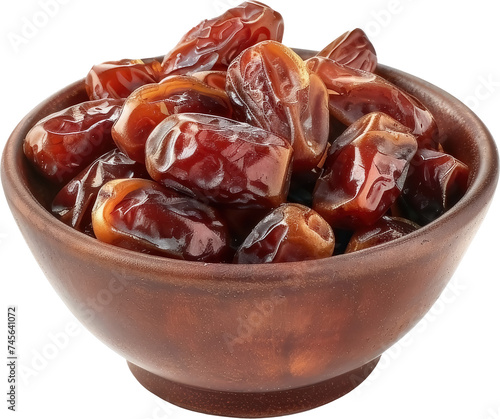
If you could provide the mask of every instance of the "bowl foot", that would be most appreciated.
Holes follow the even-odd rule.
[[[137,380],[147,389],[164,400],[181,407],[195,411],[220,416],[243,417],[253,418],[278,416],[301,412],[326,404],[339,398],[351,391],[364,381],[374,369],[380,358],[380,356],[359,368],[325,381],[300,388],[262,393],[246,393],[209,390],[176,383],[151,373],[129,362],[129,368]]]

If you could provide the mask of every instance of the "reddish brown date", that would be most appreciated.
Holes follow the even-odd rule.
[[[84,102],[50,115],[40,121],[28,132],[23,145],[25,155],[46,178],[58,184],[66,183],[74,177],[84,168],[98,157],[116,147],[111,136],[111,128],[119,115],[124,100],[112,99]]]
[[[52,213],[58,217],[64,223],[76,229],[89,235],[93,235],[91,220],[91,212],[100,188],[106,183],[111,180],[121,178],[147,178],[148,176],[145,166],[129,159],[126,155],[115,149],[100,157],[62,188],[53,200],[52,207]]]
[[[146,62],[138,60],[123,59],[119,61],[112,61],[106,62],[93,66],[86,78],[85,84],[87,93],[91,100],[107,98],[126,98],[137,88],[146,84],[158,82],[161,77],[161,67],[160,63],[154,60]]]
[[[146,144],[146,167],[152,178],[166,186],[205,201],[242,208],[274,208],[284,202],[289,188],[291,163],[293,150],[287,141],[271,133],[250,125],[219,117],[188,113],[169,116],[151,134]]]
[[[363,30],[357,28],[353,30],[345,33],[336,39],[316,55],[332,59],[338,63],[357,69],[372,72],[376,69],[378,60],[375,49]]]
[[[219,89],[225,92],[226,80],[227,71],[201,71],[197,72],[191,74],[191,76],[205,83],[211,87]]]
[[[258,223],[237,251],[233,262],[243,264],[288,262],[326,258],[333,254],[335,239],[333,231],[327,222],[316,212],[305,206],[297,204],[282,204]]]
[[[169,76],[157,84],[150,84],[136,89],[125,101],[122,112],[112,129],[112,136],[119,149],[132,159],[141,162],[145,161],[144,151],[146,140],[155,127],[169,115],[179,113],[192,112],[216,115],[230,118],[232,114],[232,108],[226,93],[220,89],[211,87],[196,78],[188,76]]]
[[[264,40],[275,40],[281,43],[284,28],[282,16],[267,6],[257,1],[247,1],[234,8],[230,9],[220,16],[209,20],[205,20],[191,30],[184,36],[173,50],[165,56],[162,65],[164,75],[179,74],[186,74],[194,72],[212,70],[226,70],[230,63],[245,49]]]
[[[400,238],[420,228],[418,224],[404,218],[384,216],[374,224],[370,226],[360,228],[354,232],[344,253],[350,253],[368,248]]]
[[[343,144],[340,148],[334,142],[324,165],[323,172],[316,185],[313,195],[313,208],[327,220],[334,228],[354,230],[362,226],[371,225],[384,215],[401,193],[410,162],[417,149],[417,143],[413,135],[394,131],[372,131],[368,130],[353,139],[350,131],[344,133],[351,141],[344,140],[343,136],[339,137],[338,144]]]
[[[139,179],[117,179],[106,183],[99,192],[92,214],[92,223],[96,237],[101,241],[131,250],[178,259],[208,262],[225,262],[229,249],[228,245],[229,239],[226,226],[215,210],[204,204],[165,188],[152,181]]]
[[[427,108],[415,98],[379,76],[372,73],[347,67],[330,59],[322,57],[313,57],[306,61],[309,70],[318,75],[324,82],[329,92],[329,103],[330,113],[341,122],[348,126],[363,116],[372,112],[384,112],[412,130],[421,148],[438,148],[438,129],[434,118]]]
[[[232,62],[227,72],[226,89],[235,109],[245,116],[246,122],[272,132],[290,141],[294,150],[294,159],[293,168],[295,172],[303,172],[313,169],[318,163],[327,147],[329,128],[328,93],[324,84],[316,75],[309,73],[303,60],[289,48],[275,41],[265,41],[247,49]]]
[[[411,163],[408,175],[403,192],[404,202],[409,206],[414,217],[422,224],[426,224],[434,220],[455,205],[465,193],[468,187],[469,167],[454,157],[446,153],[438,151],[421,149],[417,153]]]

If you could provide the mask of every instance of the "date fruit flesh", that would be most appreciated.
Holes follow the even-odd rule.
[[[84,102],[52,114],[41,120],[28,132],[23,145],[24,153],[43,176],[57,184],[64,184],[73,178],[84,168],[104,153],[116,147],[111,135],[112,126],[119,116],[123,102],[119,99],[103,99],[94,101]]]
[[[316,212],[308,207],[298,204],[287,203],[282,205],[274,210],[258,223],[237,251],[234,258],[235,263],[245,264],[290,262],[325,258],[332,255],[335,247],[335,237],[332,229],[326,221]]]
[[[174,191],[165,188],[153,181],[140,179],[116,179],[105,184],[100,190],[92,212],[92,222],[96,238],[101,241],[131,250],[154,255],[166,256],[171,258],[207,262],[225,262],[228,256],[229,240],[226,225],[215,210],[197,200],[181,195]]]
[[[253,126],[224,118],[200,114],[185,114],[172,115],[159,124],[149,137],[146,146],[146,166],[151,178],[167,187],[208,202],[240,208],[274,208],[284,202],[289,188],[291,163],[293,151],[287,141],[269,132]]]
[[[226,88],[236,113],[244,115],[246,122],[272,132],[288,140],[294,148],[294,159],[293,168],[294,172],[302,172],[311,170],[318,164],[327,146],[329,131],[328,91],[318,76],[309,73],[303,60],[289,48],[275,41],[265,41],[247,49],[234,60],[228,68]]]

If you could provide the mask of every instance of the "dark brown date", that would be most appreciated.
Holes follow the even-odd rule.
[[[357,28],[345,33],[336,39],[316,55],[332,59],[332,60],[349,67],[370,72],[374,72],[377,66],[377,56],[374,48],[363,30]]]
[[[234,258],[234,263],[245,264],[290,262],[326,258],[333,254],[335,239],[333,231],[327,222],[316,212],[305,206],[297,204],[284,204],[274,210],[258,223],[237,251]]]
[[[94,101],[84,102],[50,115],[40,121],[28,132],[23,145],[25,155],[46,178],[58,184],[66,183],[74,177],[84,168],[104,153],[116,147],[111,135],[112,126],[119,116],[123,101],[118,99],[104,99]]]
[[[334,143],[323,167],[323,172],[316,185],[313,195],[313,208],[327,220],[334,228],[350,230],[354,230],[362,226],[371,225],[384,215],[400,195],[407,173],[410,162],[417,149],[417,142],[413,135],[394,131],[372,131],[368,130],[353,139],[349,131],[344,134],[352,141],[344,141],[343,135],[337,140],[338,144],[344,144],[340,148]]]
[[[309,73],[303,60],[289,48],[275,41],[265,41],[247,49],[232,62],[227,72],[226,90],[236,111],[244,115],[247,123],[257,126],[289,140],[294,150],[293,172],[302,172],[311,170],[318,164],[327,146],[329,129],[328,93],[324,84],[316,75]]]
[[[126,99],[120,116],[114,125],[112,131],[113,138],[119,149],[132,159],[141,162],[145,161],[144,151],[146,140],[155,127],[169,115],[177,113],[194,112],[221,116],[229,118],[232,116],[232,108],[225,91],[211,87],[196,78],[188,76],[169,76],[157,84],[148,84],[137,89]]]
[[[91,220],[91,212],[100,188],[106,183],[111,180],[121,178],[145,178],[149,177],[144,165],[131,160],[124,154],[118,150],[114,149],[100,157],[62,188],[56,196],[53,201],[51,210],[53,214],[66,224],[76,229],[89,235],[93,235]]]
[[[434,220],[455,205],[465,193],[468,187],[469,167],[454,157],[446,153],[432,150],[420,149],[411,162],[406,182],[403,191],[403,200],[410,208],[413,215],[419,223],[426,224]]]
[[[226,70],[230,63],[245,49],[264,40],[275,40],[281,43],[284,28],[282,16],[271,8],[257,1],[247,1],[234,8],[230,9],[220,16],[209,20],[205,20],[191,30],[184,36],[173,50],[165,56],[162,65],[164,75],[179,74],[186,74],[194,72],[212,70]]]
[[[274,208],[284,202],[289,188],[291,163],[293,150],[287,141],[269,132],[253,126],[224,118],[198,114],[186,114],[171,115],[161,123],[151,134],[146,144],[146,167],[151,177],[166,186],[205,201],[242,208]]]
[[[174,191],[165,188],[153,181],[140,179],[117,179],[104,184],[99,193],[92,214],[92,222],[96,238],[101,241],[131,250],[178,259],[208,262],[225,262],[228,256],[229,240],[226,226],[216,211],[208,206],[194,199],[181,195]]]
[[[139,59],[137,60],[124,59],[117,61],[112,61],[106,62],[93,66],[86,78],[85,82],[87,94],[91,100],[109,98],[126,98],[137,88],[146,84],[158,82],[162,76],[161,73],[161,64],[154,60],[146,62]]]
[[[404,218],[384,216],[371,226],[363,227],[355,231],[344,253],[350,253],[368,248],[400,238],[420,228],[418,224]]]
[[[383,112],[387,114],[409,128],[415,136],[421,148],[438,149],[438,129],[434,118],[427,108],[415,98],[381,77],[369,72],[350,68],[325,57],[313,57],[306,61],[309,70],[317,75],[322,79],[329,91],[329,105],[330,113],[343,124],[348,126],[366,114],[373,112]]]

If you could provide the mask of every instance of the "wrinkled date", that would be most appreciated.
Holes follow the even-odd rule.
[[[250,125],[223,118],[199,114],[181,114],[168,117],[151,133],[146,144],[146,166],[151,178],[166,186],[200,199],[218,204],[229,204],[241,208],[274,208],[284,202],[289,188],[291,163],[293,151],[287,141],[269,132]]]
[[[354,139],[352,133],[357,131],[356,125],[340,137],[337,142],[332,145],[325,163],[323,172],[316,185],[313,195],[313,208],[320,214],[335,228],[353,230],[361,226],[370,225],[374,223],[385,214],[401,193],[410,162],[417,150],[417,143],[414,137],[410,134],[393,131],[361,130]],[[363,119],[359,125],[364,125]]]
[[[350,240],[344,253],[350,253],[368,248],[400,238],[420,228],[419,225],[407,219],[396,217],[383,216],[383,217],[373,224],[373,225],[361,228],[355,231]]]
[[[362,29],[357,28],[345,33],[331,43],[316,55],[331,59],[346,66],[357,69],[371,72],[375,71],[378,62],[376,52],[372,44]]]
[[[415,218],[422,224],[426,224],[434,220],[455,205],[464,194],[468,187],[469,168],[463,163],[454,157],[446,153],[432,150],[420,149],[412,160],[403,192],[403,200],[410,208]]]
[[[248,1],[234,8],[230,9],[220,16],[200,23],[186,34],[172,51],[165,56],[162,65],[164,75],[179,74],[185,74],[193,72],[211,70],[226,70],[232,60],[247,48],[265,40],[275,40],[281,43],[284,28],[282,16],[267,6],[256,1]]]
[[[289,262],[324,258],[332,255],[335,245],[335,237],[331,227],[319,214],[307,207],[299,204],[284,204],[274,210],[260,221],[255,227],[237,251],[234,258],[235,263],[266,263]]]
[[[126,98],[137,88],[146,84],[158,82],[161,77],[161,67],[160,63],[154,60],[147,62],[140,60],[134,60],[125,59],[118,61],[112,61],[106,62],[93,66],[87,76],[85,81],[87,94],[91,100],[106,98]]]
[[[343,124],[350,125],[366,114],[377,111],[386,113],[410,129],[417,139],[420,148],[438,148],[437,140],[438,132],[436,123],[432,115],[427,108],[410,95],[384,79],[372,73],[350,68],[325,57],[313,57],[306,61],[309,70],[318,75],[324,82],[329,92],[329,103],[330,113]]]
[[[123,100],[111,99],[84,102],[48,116],[40,121],[28,132],[23,145],[25,155],[34,165],[42,175],[54,182],[60,184],[67,182],[98,157],[115,147],[111,134],[112,126],[119,116]]]
[[[228,256],[229,240],[226,226],[214,209],[194,199],[180,195],[174,191],[165,188],[153,181],[140,179],[117,179],[106,183],[99,192],[92,214],[92,221],[95,234],[98,239],[104,242],[128,249],[150,254],[165,256],[177,259],[211,262],[225,262]]]
[[[111,180],[121,178],[147,178],[148,176],[145,166],[129,159],[126,155],[115,149],[100,157],[62,188],[56,196],[53,201],[51,210],[61,221],[70,226],[89,235],[93,235],[91,220],[91,212],[100,188],[106,183]]]
[[[216,115],[230,118],[232,114],[232,109],[225,91],[211,87],[196,78],[188,76],[169,76],[157,84],[150,84],[136,89],[125,101],[121,115],[113,126],[112,133],[113,138],[118,147],[131,158],[140,162],[145,162],[144,150],[146,141],[149,135],[157,125],[169,115],[179,113],[193,112]]]
[[[235,109],[245,116],[246,122],[272,132],[290,141],[294,150],[294,171],[307,171],[312,169],[318,164],[327,146],[329,129],[328,93],[324,84],[316,75],[309,73],[303,60],[289,48],[277,42],[267,40],[245,50],[230,66],[227,72],[227,80],[226,89]]]

